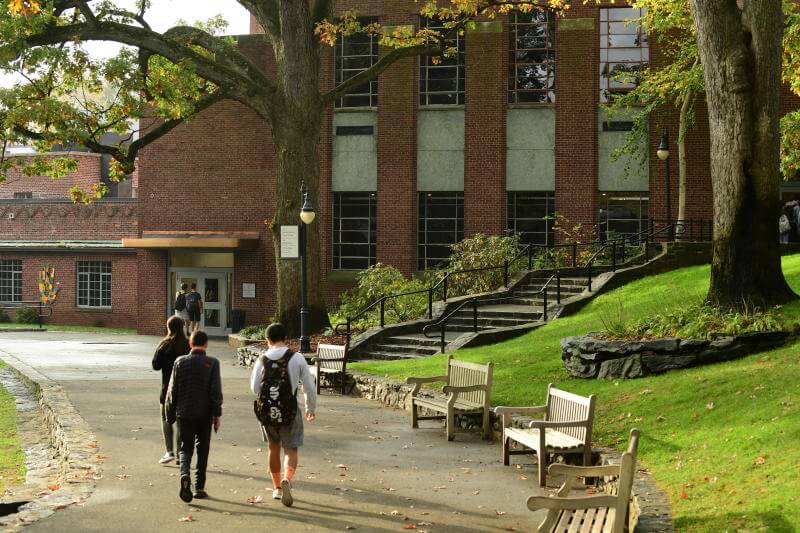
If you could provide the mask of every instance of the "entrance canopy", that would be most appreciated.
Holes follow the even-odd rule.
[[[141,238],[127,238],[122,240],[122,246],[126,248],[151,249],[195,249],[218,250],[253,250],[257,248],[260,236],[258,232],[233,232],[211,231],[144,231]]]

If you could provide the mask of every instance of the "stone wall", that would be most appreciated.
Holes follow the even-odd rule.
[[[597,333],[564,338],[561,342],[562,358],[566,370],[574,377],[606,379],[635,378],[664,372],[675,369],[708,364],[740,358],[750,354],[775,348],[784,344],[790,336],[789,332],[776,331],[772,332],[755,332],[732,336],[719,335],[710,340],[682,339],[671,337],[648,340],[605,340]]]

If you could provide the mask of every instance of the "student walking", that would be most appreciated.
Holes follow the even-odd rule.
[[[222,410],[222,394],[219,360],[206,355],[208,338],[204,331],[195,331],[190,338],[191,353],[177,359],[174,365],[166,400],[167,421],[173,422],[177,421],[181,437],[180,450],[180,498],[188,504],[193,498],[207,498],[205,486],[212,425],[215,432],[220,429]],[[197,452],[194,496],[191,490],[190,467],[195,445]]]
[[[279,499],[286,506],[293,505],[292,482],[298,463],[298,450],[303,444],[304,429],[303,424],[304,415],[298,407],[297,394],[300,382],[302,383],[305,400],[305,421],[315,421],[316,395],[316,387],[306,362],[302,354],[293,352],[286,346],[286,329],[281,323],[273,323],[267,328],[266,333],[269,350],[256,361],[251,377],[251,391],[258,397],[254,405],[257,417],[260,423],[264,440],[268,442],[268,463],[273,485],[272,499]],[[285,459],[284,475],[281,474],[281,448],[283,448]]]
[[[201,315],[203,307],[202,297],[197,290],[196,282],[191,284],[191,290],[185,295],[186,305],[186,310],[188,314],[188,328],[190,333],[198,331],[200,327]]]
[[[179,291],[175,294],[173,307],[175,312],[175,315],[181,318],[187,326],[187,335],[191,333],[188,330],[189,313],[186,308],[186,295],[189,287],[187,283],[182,283]]]
[[[167,322],[167,335],[159,344],[155,352],[152,362],[152,370],[162,370],[162,384],[159,398],[162,424],[162,430],[165,442],[165,453],[158,463],[165,464],[175,460],[175,451],[180,445],[180,428],[175,424],[168,422],[165,406],[165,401],[168,387],[174,364],[177,358],[190,352],[189,342],[184,332],[185,326],[184,322],[179,316],[171,316]]]

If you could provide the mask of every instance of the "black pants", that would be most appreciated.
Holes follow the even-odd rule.
[[[196,420],[179,418],[178,422],[180,433],[180,468],[181,474],[189,474],[191,462],[195,446],[197,449],[197,458],[195,480],[195,490],[201,490],[205,488],[206,474],[210,446],[211,432],[211,418]]]

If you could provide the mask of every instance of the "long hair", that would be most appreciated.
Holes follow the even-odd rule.
[[[172,343],[178,341],[188,344],[188,339],[186,338],[183,319],[178,316],[171,316],[168,320],[166,325],[167,327],[167,336],[161,341],[160,345],[162,346],[168,343]]]

